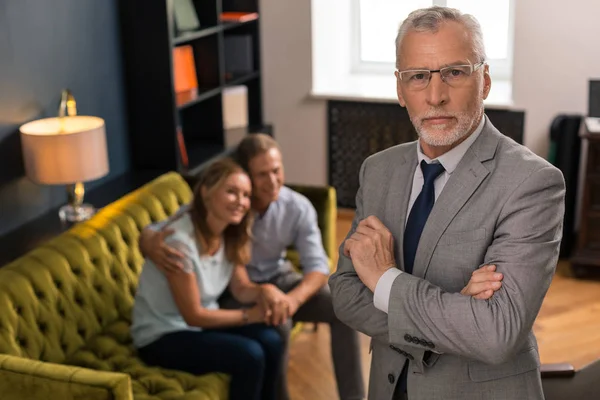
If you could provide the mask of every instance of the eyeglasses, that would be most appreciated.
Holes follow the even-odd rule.
[[[476,64],[457,65],[445,67],[437,70],[414,70],[396,71],[401,82],[408,90],[417,91],[425,89],[429,84],[433,73],[439,73],[443,82],[454,88],[463,86],[468,81],[469,77],[483,65],[485,64],[485,60]]]

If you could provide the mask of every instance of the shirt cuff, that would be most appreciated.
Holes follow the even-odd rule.
[[[391,268],[382,275],[378,281],[375,288],[374,297],[374,306],[381,311],[388,313],[389,304],[389,300],[393,283],[397,276],[403,273],[402,271],[396,268]]]

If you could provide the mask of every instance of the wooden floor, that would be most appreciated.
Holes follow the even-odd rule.
[[[561,261],[537,319],[534,325],[534,331],[538,340],[541,362],[546,363],[569,362],[579,369],[595,360],[600,358],[600,277],[597,273],[584,280],[573,278],[567,262]],[[317,332],[313,332],[312,325],[308,324],[292,344],[288,377],[288,381],[292,400],[328,400],[338,398],[330,354],[328,325],[320,324]],[[353,212],[340,209],[338,217],[338,244],[342,242],[350,227]],[[368,352],[368,338],[360,333],[363,359],[363,372],[366,384],[368,380],[368,372],[370,364],[370,356]]]

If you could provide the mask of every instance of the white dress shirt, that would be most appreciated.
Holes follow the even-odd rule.
[[[444,167],[445,171],[437,177],[434,182],[435,200],[437,200],[446,183],[470,147],[480,134],[483,129],[486,117],[483,116],[476,130],[465,140],[457,146],[433,161],[423,153],[418,140],[416,144],[418,162],[414,174],[412,188],[405,220],[407,221],[411,210],[416,200],[422,189],[424,182],[423,174],[419,165],[423,159],[427,164],[439,162]],[[374,294],[374,304],[376,308],[387,313],[389,306],[389,300],[394,280],[403,272],[397,268],[391,268],[382,275],[376,286]]]

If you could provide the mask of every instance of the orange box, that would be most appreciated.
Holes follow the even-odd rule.
[[[175,47],[173,51],[173,59],[174,81],[175,92],[178,93],[193,91],[197,91],[198,86],[193,49],[190,45],[181,46]]]
[[[222,22],[247,22],[253,20],[258,19],[258,13],[254,12],[222,12],[220,18]]]

